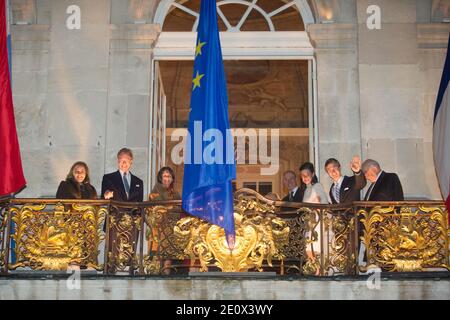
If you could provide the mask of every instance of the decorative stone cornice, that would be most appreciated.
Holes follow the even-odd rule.
[[[285,31],[269,32],[220,32],[221,47],[223,56],[229,58],[257,58],[263,56],[279,57],[281,59],[286,57],[299,56],[311,56],[314,52],[309,40],[306,32]],[[163,57],[167,57],[192,58],[195,54],[195,46],[197,34],[194,32],[163,32],[160,36],[154,52],[156,56]]]
[[[160,26],[156,24],[122,24],[118,25],[110,25],[110,49],[116,51],[141,50],[152,50],[157,39],[160,33]]]
[[[356,25],[352,24],[334,24],[312,24],[307,26],[307,30],[312,43],[315,49],[357,49],[357,32]]]
[[[11,25],[12,43],[12,49],[15,51],[22,50],[31,51],[48,51],[50,46],[50,25]]]
[[[417,24],[417,39],[418,47],[422,49],[438,49],[447,48],[448,39],[449,35],[450,28],[450,24],[444,23],[437,24]]]

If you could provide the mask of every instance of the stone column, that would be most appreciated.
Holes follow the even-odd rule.
[[[349,163],[353,155],[361,155],[361,144],[359,98],[359,87],[357,57],[357,34],[355,24],[315,24],[308,26],[308,32],[315,50],[315,55],[317,63],[318,122],[319,158],[316,164],[319,168],[321,182],[327,191],[331,183],[324,169],[324,162],[331,157],[337,158],[341,163],[344,174],[351,174]]]
[[[110,25],[111,40],[110,38],[109,57],[108,106],[106,114],[107,119],[106,136],[106,144],[105,171],[109,172],[117,169],[116,153],[119,149],[126,146],[132,149],[134,153],[134,161],[132,172],[144,180],[144,194],[148,194],[148,175],[150,163],[149,144],[149,132],[151,100],[150,96],[152,87],[152,53],[154,44],[160,31],[158,25],[142,24]]]

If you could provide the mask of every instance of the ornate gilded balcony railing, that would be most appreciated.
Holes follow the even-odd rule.
[[[111,202],[105,228],[106,232],[105,251],[105,274],[113,274],[126,271],[131,275],[135,274],[135,270],[139,268],[139,273],[142,273],[143,267],[144,244],[143,239],[144,230],[143,223],[143,215],[146,205],[145,203],[125,203]]]
[[[197,218],[185,215],[180,208],[181,202],[159,203],[146,208],[145,224],[148,228],[149,252],[144,261],[144,273],[157,273],[164,272],[168,269],[176,270],[181,267],[189,267],[204,272],[218,269],[228,272],[237,272],[253,270],[263,271],[265,262],[271,268],[274,260],[284,261],[284,251],[289,242],[290,229],[285,221],[276,215],[276,209],[274,205],[267,202],[262,202],[255,198],[246,197],[237,192],[235,204],[235,223],[236,235],[235,248],[231,251],[227,246],[224,233],[222,229]],[[184,261],[176,266],[171,260]]]
[[[157,201],[137,203],[124,203],[102,200],[13,199],[0,201],[0,266],[3,274],[19,268],[35,270],[65,270],[71,265],[84,266],[105,274],[151,275],[182,274],[191,271],[232,271],[236,272],[253,271],[274,271],[280,275],[307,275],[316,276],[355,275],[371,266],[377,266],[388,272],[438,270],[449,270],[448,214],[443,202],[436,201],[379,203],[359,202],[349,206],[335,205],[310,205],[269,200],[249,189],[240,189],[235,194],[236,245],[232,251],[228,249],[222,229],[184,213],[181,207],[181,201]],[[364,254],[366,262],[358,263],[358,258]],[[365,254],[360,249],[362,243],[366,248]]]
[[[448,213],[443,202],[435,201],[410,202],[381,202],[377,203],[363,202],[354,203],[356,213],[361,220],[362,228],[360,234],[362,241],[366,248],[367,265],[359,267],[361,271],[365,271],[369,265],[375,265],[386,271],[421,271],[432,268],[450,268],[449,257]]]
[[[104,220],[108,212],[107,207],[109,201],[84,200],[86,201],[35,199],[12,199],[9,203],[7,214],[4,259],[7,270],[13,270],[19,268],[30,268],[34,270],[66,270],[70,264],[75,264],[93,268],[101,271],[104,267],[98,262],[99,246],[104,237],[102,228]],[[10,245],[14,241],[14,248]]]
[[[3,274],[6,270],[6,266],[5,263],[7,255],[6,251],[7,251],[6,247],[7,243],[7,236],[6,234],[8,217],[7,219],[7,209],[9,205],[10,199],[4,198],[0,200],[0,270]]]

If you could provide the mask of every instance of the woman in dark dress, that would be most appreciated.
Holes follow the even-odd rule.
[[[89,174],[89,170],[87,164],[81,161],[79,161],[73,164],[65,180],[61,181],[56,194],[56,198],[61,199],[97,199],[97,194],[96,190],[90,183]]]
[[[73,164],[65,180],[61,182],[59,186],[56,194],[56,198],[61,199],[97,199],[97,194],[96,190],[90,183],[89,174],[89,170],[87,164],[81,161],[78,161]],[[80,269],[87,269],[88,265],[87,266],[86,260],[91,253],[86,247],[87,247],[86,239],[84,239],[82,249],[82,257],[80,263]],[[82,233],[86,237],[87,230]]]

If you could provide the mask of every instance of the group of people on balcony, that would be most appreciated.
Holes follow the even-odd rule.
[[[118,170],[114,172],[104,175],[102,181],[101,198],[109,200],[109,199],[123,202],[142,202],[144,197],[142,180],[130,172],[133,162],[133,154],[131,150],[127,148],[122,148],[117,155],[117,162]],[[56,197],[60,199],[96,199],[98,196],[95,187],[90,184],[89,169],[85,162],[79,161],[73,164],[65,180],[61,182],[56,193]],[[175,175],[173,171],[170,167],[164,167],[159,170],[157,177],[157,182],[149,195],[149,200],[177,200],[181,199],[180,194],[174,189]],[[111,250],[113,256],[117,256],[117,248],[113,245],[117,237],[116,232],[111,230],[109,240],[109,250]],[[114,263],[108,265],[107,269],[109,273],[116,273],[116,267]],[[134,224],[129,231],[130,237],[135,237],[136,233]],[[166,271],[172,265],[170,260],[163,261]],[[137,242],[137,237],[132,244],[135,246]],[[80,266],[80,268],[86,268],[86,266]]]
[[[283,181],[289,192],[282,200],[285,201],[324,204],[346,204],[361,200],[360,194],[362,189],[365,187],[368,181],[370,184],[363,198],[364,201],[403,201],[404,199],[402,186],[397,174],[385,172],[376,160],[368,159],[361,164],[361,159],[355,155],[349,164],[354,176],[346,176],[341,174],[341,166],[338,160],[334,158],[328,159],[325,163],[325,170],[333,182],[327,195],[323,187],[318,181],[313,164],[309,162],[304,163],[299,167],[301,182],[299,186],[297,183],[297,176],[295,172],[291,170],[284,172],[283,177]]]
[[[297,202],[317,204],[350,204],[354,201],[361,201],[361,191],[366,185],[368,181],[370,184],[363,198],[364,201],[403,201],[404,199],[401,183],[397,174],[383,171],[377,161],[370,159],[366,159],[361,165],[361,159],[355,155],[350,162],[350,167],[354,176],[346,176],[341,174],[341,166],[338,160],[334,158],[328,159],[325,163],[325,170],[333,182],[327,195],[324,188],[318,181],[313,163],[307,162],[303,163],[299,168],[301,181],[300,185],[297,184],[297,176],[295,172],[291,170],[284,172],[283,177],[283,181],[289,192],[282,200],[292,202]],[[311,246],[306,246],[306,253],[309,258],[314,261],[320,252],[321,227],[315,227],[316,236],[312,238],[312,232],[307,232],[306,236],[311,242]],[[365,248],[360,246],[363,255]],[[318,267],[315,274],[319,273]],[[328,248],[325,244],[323,248]],[[327,231],[331,234],[331,230]]]
[[[317,204],[349,204],[360,199],[361,190],[366,186],[368,180],[370,184],[363,198],[364,201],[400,201],[404,200],[402,187],[397,174],[384,172],[377,161],[368,159],[361,163],[360,157],[354,157],[349,164],[354,176],[346,176],[341,174],[341,165],[337,159],[331,158],[325,162],[325,169],[332,182],[328,195],[316,175],[314,165],[307,161],[299,167],[301,182],[299,186],[297,182],[297,174],[291,170],[284,172],[283,181],[289,192],[281,201]],[[100,198],[126,202],[142,202],[144,197],[142,180],[130,172],[133,162],[133,152],[127,148],[122,148],[117,155],[117,162],[118,170],[103,176]],[[77,161],[72,166],[65,180],[60,183],[56,195],[58,199],[95,199],[99,196],[94,186],[90,183],[89,168],[85,162]],[[149,194],[148,200],[178,200],[182,197],[174,188],[175,176],[174,171],[169,167],[164,167],[159,170],[157,177],[157,182]],[[307,255],[314,259],[319,250],[320,233],[312,243],[312,247],[306,250]],[[164,262],[165,266],[170,267],[170,260]],[[311,237],[311,233],[306,236]]]
[[[324,204],[345,204],[361,200],[360,195],[361,191],[369,181],[370,185],[363,198],[364,201],[404,201],[402,186],[397,174],[385,172],[376,160],[368,159],[361,163],[360,157],[354,157],[349,164],[354,176],[346,176],[341,174],[341,165],[337,159],[331,158],[325,162],[325,170],[333,182],[327,195],[322,185],[318,181],[313,164],[307,161],[299,167],[301,182],[299,186],[297,182],[297,175],[292,169],[283,173],[283,182],[289,193],[281,200],[292,202],[317,203]],[[101,198],[127,202],[138,202],[143,201],[143,181],[130,172],[133,161],[133,152],[127,148],[122,148],[117,155],[118,170],[104,175],[102,181]],[[55,198],[64,199],[95,199],[99,196],[94,186],[90,183],[89,168],[85,162],[77,161],[72,166],[65,180],[60,183]],[[149,195],[149,200],[176,200],[181,199],[180,194],[174,189],[175,173],[170,167],[164,167],[159,170],[157,177],[157,182]]]
[[[100,196],[105,199],[127,202],[142,202],[144,198],[143,189],[143,181],[139,178],[130,172],[133,161],[133,154],[131,150],[127,148],[122,148],[117,155],[118,171],[103,175],[101,192]],[[61,199],[96,199],[98,196],[96,189],[90,182],[89,169],[86,163],[81,161],[76,161],[72,166],[65,180],[61,181],[56,194],[56,198]],[[175,175],[173,170],[169,167],[164,167],[159,170],[157,177],[157,181],[149,196],[149,200],[177,200],[181,199],[180,194],[174,189]]]

